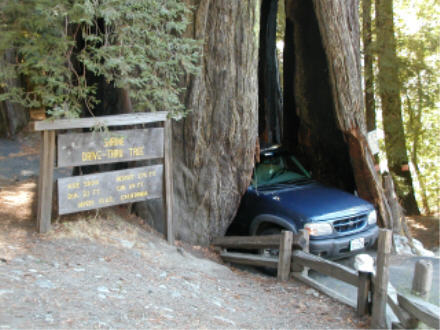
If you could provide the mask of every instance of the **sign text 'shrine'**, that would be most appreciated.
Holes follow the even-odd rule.
[[[64,178],[58,179],[59,214],[65,214],[98,208],[114,205],[133,202],[162,197],[162,183],[163,165],[153,165],[116,171]]]
[[[58,167],[68,166],[87,165],[119,162],[159,158],[163,157],[163,128],[151,128],[147,129],[141,129],[123,130],[104,132],[78,133],[58,134]]]
[[[59,167],[85,166],[96,164],[131,162],[130,166],[136,166],[135,161],[154,159],[162,164],[139,167],[132,167],[128,169],[58,179],[58,190],[59,214],[66,214],[120,204],[135,202],[156,198],[163,198],[166,238],[171,245],[174,241],[172,217],[173,194],[171,142],[171,122],[166,111],[159,111],[73,119],[67,118],[36,122],[34,126],[36,131],[41,131],[42,138],[40,164],[40,173],[38,186],[37,229],[41,234],[50,230],[52,214],[53,176],[55,158]],[[125,130],[112,130],[103,132],[63,133],[62,130],[91,129],[96,127],[106,127],[110,128],[125,127]]]

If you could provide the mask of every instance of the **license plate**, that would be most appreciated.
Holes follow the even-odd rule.
[[[364,248],[364,239],[363,237],[361,238],[354,239],[350,241],[350,251],[357,250]]]

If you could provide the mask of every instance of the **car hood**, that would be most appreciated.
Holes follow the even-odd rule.
[[[369,212],[374,209],[371,204],[353,195],[338,189],[324,186],[316,182],[303,185],[290,185],[284,184],[271,187],[265,187],[264,191],[258,190],[260,194],[276,203],[286,212],[306,220],[319,221],[342,218]]]

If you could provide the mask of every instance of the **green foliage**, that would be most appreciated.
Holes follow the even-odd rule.
[[[1,88],[0,100],[9,99],[30,108],[46,108],[54,117],[77,117],[85,107],[91,111],[99,101],[96,97],[96,86],[89,83],[89,75],[103,76],[108,83],[127,90],[136,110],[141,111],[167,110],[176,115],[182,114],[185,110],[180,98],[183,91],[180,82],[187,74],[197,74],[200,55],[200,42],[182,36],[188,24],[188,9],[181,0],[11,0],[0,3],[0,57],[12,49],[16,54],[16,61],[3,65],[0,74],[0,87],[6,87],[6,81],[12,77],[22,77],[26,83],[24,88]]]
[[[403,106],[407,145],[414,170],[417,175],[418,186],[416,186],[418,200],[423,206],[426,213],[440,212],[440,190],[439,186],[440,178],[440,113],[439,109],[440,100],[440,4],[434,0],[400,0],[396,9],[399,19],[397,23],[397,32],[398,47],[401,65],[399,70],[402,83],[402,102]]]
[[[435,0],[394,0],[394,17],[396,41],[398,59],[399,83],[405,132],[406,145],[410,160],[411,169],[415,183],[416,198],[426,214],[440,213],[440,138],[440,38],[440,3]],[[369,49],[363,49],[364,54],[377,55],[378,46],[374,39]],[[376,100],[379,115],[381,111],[380,100]],[[381,140],[381,154],[383,157],[384,144]],[[382,122],[378,122],[378,127],[383,127]],[[395,88],[391,85],[386,87],[390,89]],[[395,65],[388,62],[388,66]]]

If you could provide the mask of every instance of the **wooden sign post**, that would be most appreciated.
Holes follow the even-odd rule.
[[[58,192],[59,214],[65,214],[115,205],[134,202],[163,197],[164,202],[166,227],[166,238],[172,245],[174,241],[172,218],[172,200],[173,196],[171,142],[171,127],[166,112],[155,112],[153,113],[139,113],[76,119],[65,119],[35,122],[35,130],[42,131],[42,143],[40,161],[40,172],[38,187],[37,231],[43,233],[50,230],[52,204],[53,176],[55,153],[58,167],[79,166],[108,163],[125,162],[153,159],[163,159],[162,164],[132,168],[86,175],[62,178],[58,179]],[[154,123],[163,123],[162,127],[118,130],[101,132],[69,133],[61,133],[60,130],[84,128],[138,125]]]

